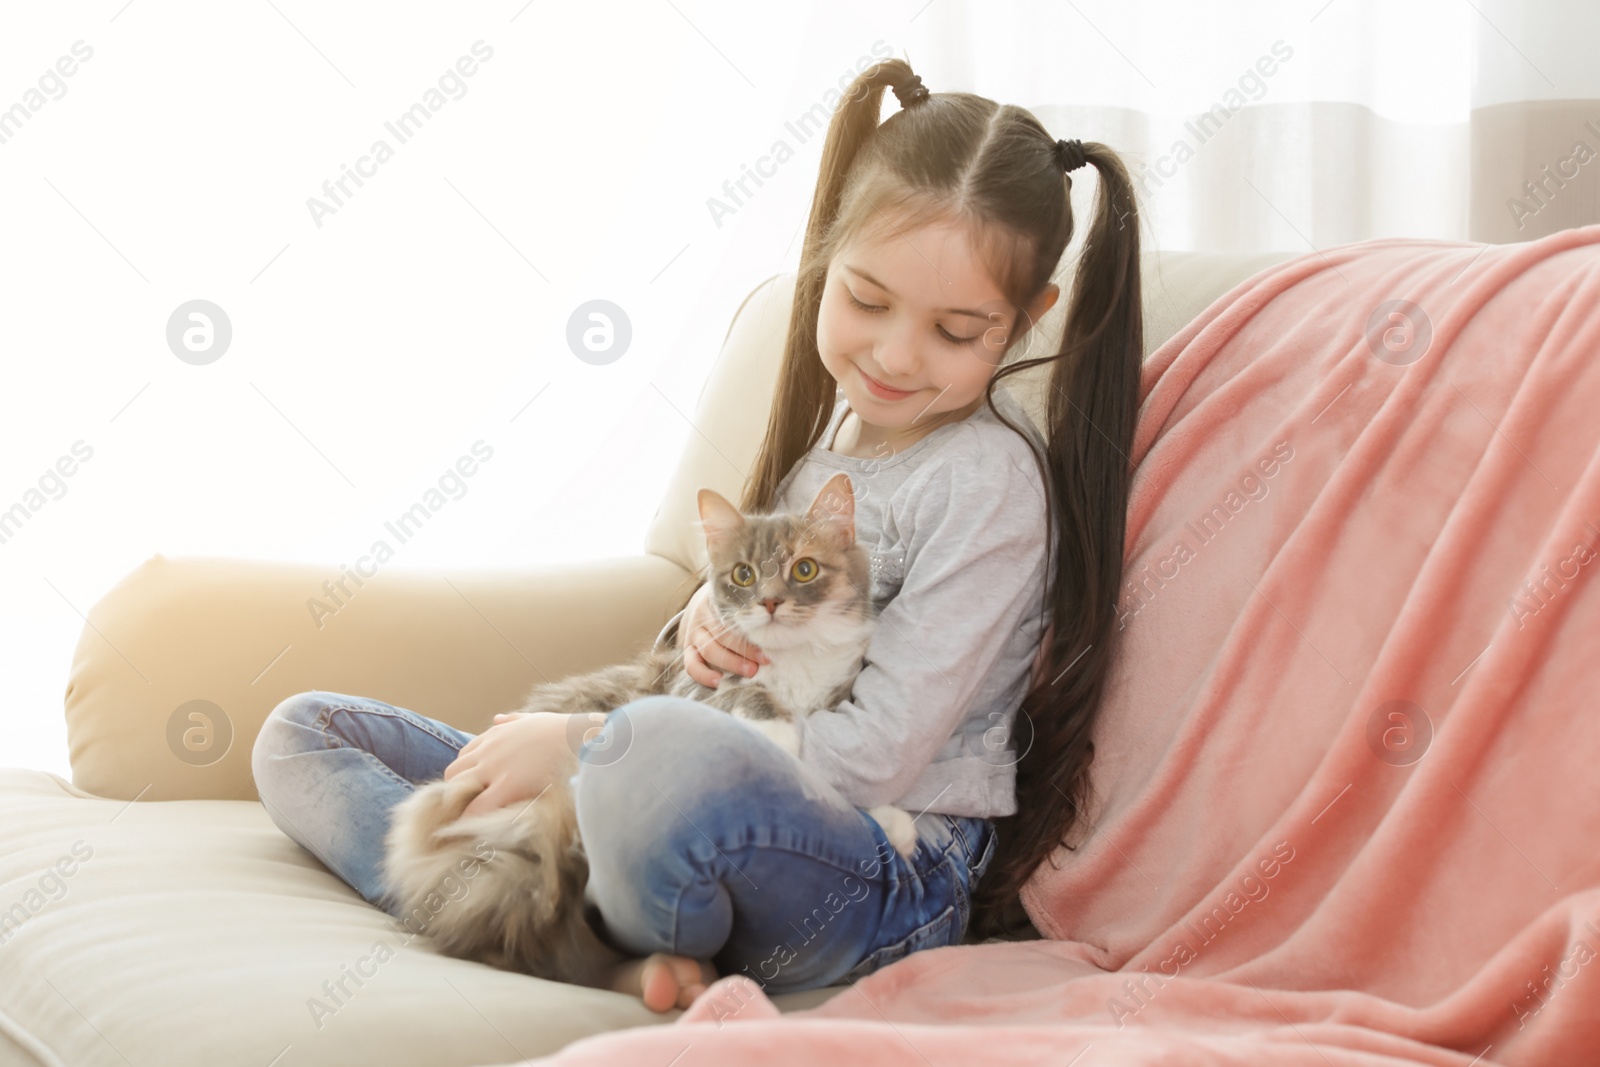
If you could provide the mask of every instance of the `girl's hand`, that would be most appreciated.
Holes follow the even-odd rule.
[[[711,588],[709,583],[701,586],[691,598],[679,627],[679,647],[683,649],[685,670],[696,682],[715,689],[725,672],[751,676],[761,665],[772,662],[759,648],[722,623],[710,601]]]
[[[442,773],[445,780],[469,771],[486,786],[468,805],[462,816],[478,814],[538,797],[553,784],[571,777],[578,770],[578,759],[567,743],[568,716],[562,713],[542,712],[496,715],[495,725],[470,740]]]

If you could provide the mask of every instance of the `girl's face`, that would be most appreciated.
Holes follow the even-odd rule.
[[[844,390],[850,408],[865,423],[887,430],[962,419],[982,405],[985,388],[1001,360],[1016,312],[990,278],[960,225],[940,221],[872,244],[850,244],[840,251],[829,265],[818,318],[817,345],[825,367]],[[1051,284],[1042,295],[1042,309],[1048,309],[1059,290]]]

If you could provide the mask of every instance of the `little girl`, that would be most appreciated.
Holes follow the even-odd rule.
[[[687,1006],[719,973],[743,973],[777,993],[861,978],[911,952],[1018,925],[1017,890],[1078,822],[1088,789],[1089,738],[1113,636],[1142,353],[1137,215],[1127,169],[1105,145],[1053,140],[1030,112],[964,93],[930,94],[905,62],[890,58],[859,75],[829,125],[769,426],[740,504],[745,512],[800,511],[839,469],[851,473],[857,538],[869,551],[878,624],[849,700],[801,719],[798,761],[746,724],[697,701],[652,696],[617,708],[574,757],[564,714],[502,715],[480,736],[372,699],[314,692],[286,699],[265,722],[252,757],[259,793],[276,823],[375,904],[386,902],[378,872],[388,810],[419,783],[470,771],[487,784],[468,814],[527,800],[561,777],[570,781],[590,867],[591,920],[606,940],[632,957],[612,982],[658,1011]],[[1006,353],[1059,298],[1050,278],[1074,232],[1067,171],[1094,164],[1103,185],[1074,286],[1059,354],[1005,362]],[[710,687],[728,672],[758,675],[763,652],[720,625],[703,584],[657,639],[683,647],[687,672]],[[1050,361],[1046,444],[1000,379]],[[917,848],[902,857],[865,809],[893,803],[916,817]],[[878,122],[885,87],[903,107]]]

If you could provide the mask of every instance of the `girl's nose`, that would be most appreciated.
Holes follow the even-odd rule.
[[[877,363],[877,370],[872,372],[874,376],[886,381],[895,382],[903,381],[912,376],[916,368],[917,361],[914,346],[908,339],[900,336],[890,336],[875,347],[874,356]]]

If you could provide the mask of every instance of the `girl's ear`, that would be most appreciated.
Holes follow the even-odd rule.
[[[1026,308],[1022,309],[1019,322],[1013,324],[1009,340],[1012,344],[1036,326],[1041,318],[1054,306],[1061,294],[1061,287],[1054,283],[1048,283],[1039,294]]]
[[[1049,283],[1026,311],[1029,317],[1029,326],[1036,325],[1042,316],[1052,308],[1059,298],[1061,291],[1060,287],[1054,283]]]

